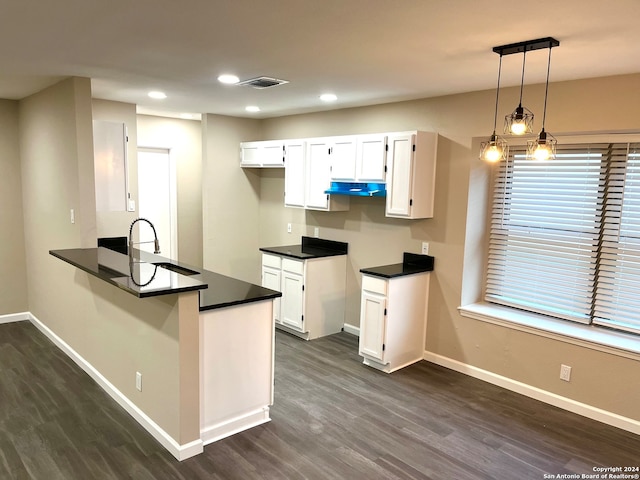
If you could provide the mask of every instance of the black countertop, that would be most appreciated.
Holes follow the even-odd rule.
[[[267,247],[260,248],[261,251],[303,260],[333,256],[344,255],[348,254],[348,245],[347,243],[311,237],[302,236],[302,244],[285,246]]]
[[[434,257],[427,255],[412,254],[405,252],[403,255],[403,262],[400,263],[360,269],[361,273],[384,278],[392,278],[421,273],[433,271],[434,265]]]
[[[51,250],[50,254],[130,293],[141,298],[199,290],[200,311],[208,310],[280,297],[281,293],[276,291],[179,262],[173,261],[161,256],[134,249],[134,262],[130,263],[129,256],[103,247],[77,249]],[[166,264],[178,271],[172,271],[154,264]]]

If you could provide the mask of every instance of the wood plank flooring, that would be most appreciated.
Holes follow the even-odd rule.
[[[150,479],[351,479],[435,479],[441,480],[499,479],[510,480],[543,479],[545,474],[591,474],[596,466],[640,466],[640,436],[595,422],[423,361],[388,376],[363,365],[357,353],[357,338],[345,333],[306,342],[278,331],[276,339],[276,393],[271,422],[207,446],[203,454],[180,463],[168,453],[81,370],[28,322],[0,325],[0,479]]]

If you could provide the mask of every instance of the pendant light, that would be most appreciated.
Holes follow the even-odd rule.
[[[526,59],[527,45],[524,44],[520,94],[519,105],[510,115],[505,116],[504,130],[504,134],[519,135],[529,134],[533,132],[533,125],[534,115],[529,109],[522,107],[522,101],[525,71]]]
[[[498,77],[497,83],[495,109],[494,114],[494,125],[493,132],[488,142],[481,143],[480,159],[492,163],[494,163],[507,158],[508,154],[508,145],[506,141],[496,135],[497,116],[499,95],[502,58],[502,54],[500,54]]]
[[[550,134],[545,131],[545,126],[548,91],[551,54],[552,45],[550,42],[549,47],[548,62],[545,92],[542,126],[541,130],[538,136],[535,140],[531,140],[527,142],[527,159],[542,161],[555,159],[556,155],[556,150],[557,140]]]

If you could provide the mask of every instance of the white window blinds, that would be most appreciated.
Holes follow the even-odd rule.
[[[594,323],[640,333],[640,150],[638,144],[632,144],[619,149],[610,162],[608,174],[608,190],[601,246],[599,269],[593,319]]]
[[[514,148],[496,172],[485,295],[487,301],[583,323],[593,323],[640,332],[640,212],[640,150],[626,144],[574,145],[558,147],[557,159],[547,162],[526,161],[523,149]]]

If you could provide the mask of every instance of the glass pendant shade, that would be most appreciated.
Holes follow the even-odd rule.
[[[488,142],[481,142],[480,159],[490,163],[495,163],[504,160],[508,157],[508,143],[499,137],[494,132]]]
[[[548,160],[552,160],[556,158],[556,149],[557,141],[553,135],[548,134],[543,128],[536,139],[528,141],[527,148],[526,158],[530,160],[544,161]]]
[[[504,131],[505,134],[518,135],[523,135],[533,133],[533,125],[534,115],[531,111],[519,104],[519,106],[509,115],[505,116]]]

